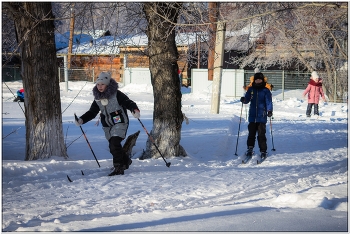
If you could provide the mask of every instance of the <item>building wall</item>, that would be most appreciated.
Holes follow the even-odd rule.
[[[124,77],[123,84],[126,85],[133,83],[134,84],[144,84],[151,85],[151,77],[149,68],[126,68],[124,73]]]
[[[123,65],[123,61],[119,56],[104,56],[98,55],[100,56],[80,55],[76,55],[72,57],[71,69],[77,68],[81,68],[86,69],[89,74],[86,74],[94,79],[92,80],[95,81],[99,73],[103,71],[107,71],[111,72],[111,77],[117,81],[118,82],[120,82],[122,78]],[[75,80],[75,78],[73,77],[69,78]]]
[[[244,69],[222,69],[221,91],[221,95],[232,97],[241,97],[244,93],[243,85],[244,85]],[[212,85],[213,81],[208,80],[208,69],[192,69],[191,80],[191,93],[212,93]]]
[[[86,71],[87,80],[91,80],[95,81],[99,73],[103,71],[107,71],[111,72],[112,78],[119,82],[124,83],[125,76],[123,72],[129,68],[149,68],[149,58],[145,55],[137,51],[128,51],[128,54],[112,55],[100,55],[96,56],[90,55],[73,55],[71,63],[71,69],[85,69]],[[184,85],[189,85],[189,82],[187,74],[187,57],[182,53],[180,53],[178,64],[180,70]],[[71,72],[69,80],[79,80],[82,73]],[[64,61],[62,57],[59,57],[59,67],[64,68]]]

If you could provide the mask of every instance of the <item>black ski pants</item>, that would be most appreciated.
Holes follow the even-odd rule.
[[[258,133],[258,138],[257,136],[258,143],[260,150],[260,152],[265,152],[267,151],[267,147],[266,130],[266,124],[264,123],[258,123],[250,122],[248,125],[248,131],[249,131],[248,135],[247,144],[248,148],[251,147],[255,148],[254,147],[255,145],[256,133]]]
[[[318,104],[314,103],[308,103],[307,109],[306,111],[306,115],[309,116],[311,115],[312,107],[314,104],[314,115],[319,115]]]
[[[121,143],[123,140],[123,138],[116,136],[112,136],[109,141],[109,146],[110,152],[113,156],[113,163],[114,167],[118,166],[119,165],[127,165],[128,163],[128,158],[122,147]]]

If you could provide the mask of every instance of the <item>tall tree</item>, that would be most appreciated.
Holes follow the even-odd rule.
[[[54,156],[67,157],[62,128],[62,121],[59,84],[54,35],[54,18],[51,3],[47,2],[8,2],[3,4],[3,8],[6,8],[11,14],[15,24],[17,39],[21,60],[21,73],[25,95],[25,100],[24,104],[25,108],[26,146],[25,160],[33,160],[47,158]]]
[[[178,68],[177,59],[178,61],[178,53],[175,41],[175,29],[182,3],[145,2],[143,8],[148,24],[146,33],[148,37],[148,52],[150,64],[151,81],[153,86],[154,98],[153,127],[151,134],[163,155],[165,157],[177,156],[186,154],[180,144],[183,115],[181,109],[181,100],[182,96],[180,88],[180,81],[177,74]],[[161,157],[149,139],[146,145],[146,150],[142,158]]]

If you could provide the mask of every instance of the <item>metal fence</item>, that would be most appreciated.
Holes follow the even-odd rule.
[[[94,69],[68,69],[68,80],[71,81],[89,81],[93,82],[95,78]],[[19,67],[6,67],[2,68],[2,80],[3,82],[14,81],[22,80],[21,75],[20,76],[21,71]],[[59,82],[63,82],[65,81],[65,77],[64,72],[65,74],[65,69],[63,68],[58,68],[59,76]]]
[[[281,89],[289,90],[298,89],[305,89],[310,79],[310,73],[305,73],[286,71],[261,71],[268,80],[268,83],[273,84],[274,88],[273,87],[274,90]],[[245,71],[245,84],[249,84],[250,82],[250,76],[254,76],[254,72],[250,71]]]
[[[95,78],[95,74],[94,69],[77,69],[73,68],[75,69],[67,69],[68,77],[68,81],[87,81],[94,82]],[[58,70],[59,78],[59,82],[65,82],[65,68],[63,68],[59,67]]]
[[[281,89],[283,90],[305,89],[306,88],[310,78],[310,73],[303,73],[295,71],[284,71],[279,70],[275,71],[261,71],[268,79],[268,83],[273,84],[275,90]],[[67,69],[68,77],[68,81],[87,81],[94,82],[96,77],[94,68],[90,69]],[[15,81],[22,80],[21,75],[20,76],[21,71],[19,67],[2,67],[2,82]],[[335,98],[337,102],[347,102],[348,96],[347,83],[346,85],[346,90],[342,92],[342,95],[339,95]],[[244,71],[244,81],[245,85],[250,84],[250,77],[254,75],[254,72],[249,70],[250,71]],[[59,82],[65,82],[65,68],[60,67],[58,71],[59,75]],[[339,76],[347,76],[347,72],[345,72],[336,74]],[[347,77],[345,80],[347,81]]]
[[[3,67],[2,70],[2,81],[4,82],[11,81],[17,81],[22,79],[20,75],[21,71],[19,67]]]
[[[261,71],[268,80],[268,82],[274,86],[273,90],[282,89],[284,96],[284,90],[306,89],[307,86],[310,80],[311,73],[303,73],[296,71],[283,71],[278,70],[276,71]],[[337,102],[347,102],[348,96],[348,91],[346,87],[342,92],[338,92],[331,98]],[[245,84],[250,84],[250,77],[255,75],[253,71],[245,71],[245,79],[244,77]],[[342,78],[343,81],[347,81],[347,72],[338,72],[337,75],[338,78]],[[347,83],[342,85],[347,87]],[[321,73],[318,74],[322,77]],[[334,88],[338,91],[339,89]]]

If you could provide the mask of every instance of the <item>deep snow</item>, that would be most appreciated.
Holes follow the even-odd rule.
[[[191,93],[189,88],[182,88],[182,110],[189,119],[189,124],[183,123],[181,144],[188,153],[188,157],[166,158],[172,165],[167,168],[162,158],[143,160],[138,159],[145,147],[147,136],[139,122],[129,113],[131,123],[127,135],[141,131],[133,152],[133,163],[123,176],[107,177],[113,162],[101,126],[95,126],[95,120],[82,126],[101,167],[99,168],[86,141],[73,121],[75,112],[79,116],[88,110],[93,99],[91,90],[95,84],[89,82],[69,82],[69,91],[65,92],[65,83],[61,83],[61,94],[64,134],[69,156],[68,161],[56,156],[43,160],[25,161],[25,125],[24,114],[19,106],[24,104],[13,102],[14,97],[3,83],[2,95],[2,231],[26,232],[31,231],[51,232],[74,231],[216,231],[287,231],[348,232],[348,103],[320,103],[320,119],[306,119],[305,114],[307,102],[301,97],[303,89],[284,92],[284,101],[280,90],[273,92],[274,116],[271,124],[267,124],[267,137],[270,157],[261,165],[256,165],[257,155],[246,165],[241,164],[242,156],[246,148],[247,130],[246,114],[249,107],[240,103],[239,98],[221,97],[220,114],[210,114],[211,93]],[[150,133],[152,127],[153,101],[152,86],[130,84],[120,89],[137,103],[141,111],[141,120]],[[6,82],[13,93],[23,86],[21,82]],[[235,156],[236,145],[239,123],[240,131],[237,152],[240,156]],[[272,137],[276,151],[272,151]],[[74,181],[69,183],[67,175]],[[255,152],[259,151],[256,143]],[[17,129],[16,133],[8,134]]]

